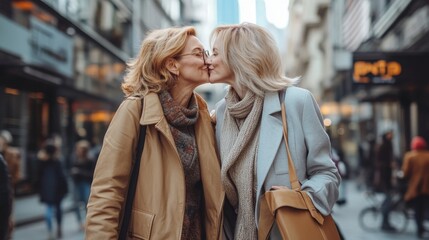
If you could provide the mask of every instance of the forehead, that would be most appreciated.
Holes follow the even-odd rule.
[[[213,49],[218,49],[222,46],[220,46],[220,41],[222,41],[218,38],[215,38],[213,44]]]
[[[186,42],[185,46],[184,51],[191,51],[195,49],[204,49],[203,45],[202,44],[198,38],[194,36],[188,36]]]

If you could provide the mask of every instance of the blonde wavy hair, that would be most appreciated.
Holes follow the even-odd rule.
[[[294,85],[298,80],[298,78],[289,78],[284,75],[284,71],[282,67],[280,54],[273,38],[263,27],[250,23],[243,23],[232,25],[224,25],[216,27],[212,32],[210,37],[211,46],[217,40],[219,44],[218,53],[223,56],[222,60],[225,65],[231,69],[235,76],[235,79],[240,87],[244,87],[258,95],[263,96],[265,92],[274,91],[278,91],[288,86]]]
[[[127,63],[127,67],[122,86],[122,90],[126,96],[144,96],[149,92],[153,92],[157,93],[163,90],[167,90],[172,87],[175,83],[176,76],[169,71],[166,66],[167,61],[169,58],[173,58],[181,53],[185,47],[188,36],[196,36],[196,31],[194,27],[174,27],[156,30],[149,33],[142,43],[138,55]]]

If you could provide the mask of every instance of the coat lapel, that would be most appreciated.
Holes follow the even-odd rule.
[[[262,186],[270,168],[274,160],[282,139],[282,126],[281,117],[280,113],[281,109],[279,98],[277,92],[269,92],[265,94],[263,110],[261,121],[261,127],[260,132],[258,153],[257,160],[257,197],[259,198]]]
[[[155,128],[163,134],[167,139],[171,146],[178,154],[176,146],[171,132],[167,121],[164,115],[161,103],[158,94],[154,93],[149,93],[144,97],[143,106],[143,110],[140,119],[140,125],[148,125],[155,124]]]

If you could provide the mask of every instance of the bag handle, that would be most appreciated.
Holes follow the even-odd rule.
[[[297,177],[296,172],[289,148],[288,139],[287,120],[285,103],[284,101],[284,97],[281,97],[281,112],[282,118],[283,134],[285,142],[287,155],[288,157],[288,161],[289,175],[291,186],[293,190],[300,190],[301,186],[299,182]],[[279,94],[282,96],[285,96],[285,90],[281,90],[283,91]]]
[[[139,134],[138,143],[135,154],[134,159],[134,164],[132,168],[125,205],[124,206],[124,211],[118,237],[119,240],[123,240],[127,239],[127,235],[130,222],[133,202],[135,195],[140,165],[141,159],[144,147],[146,132],[146,125],[140,125],[140,130]],[[143,106],[144,102],[143,97],[141,101],[142,103],[142,113],[143,111]]]

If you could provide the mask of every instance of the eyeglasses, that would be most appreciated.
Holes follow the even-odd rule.
[[[205,62],[210,55],[208,50],[204,50],[200,51],[191,53],[189,53],[178,55],[175,57],[180,57],[184,56],[193,55],[197,57],[202,58],[204,62]]]

